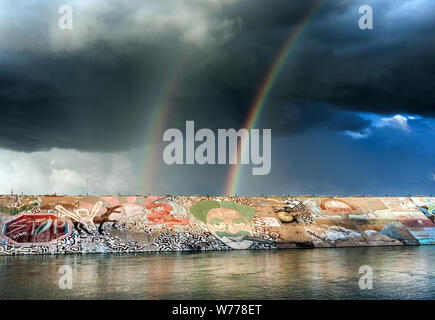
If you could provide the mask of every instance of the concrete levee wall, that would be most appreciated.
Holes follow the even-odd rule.
[[[426,245],[435,244],[435,198],[429,197],[301,197],[279,196],[265,197],[138,196],[26,196],[6,195],[0,197],[0,255],[132,252],[251,249],[300,248],[366,246],[381,246]]]

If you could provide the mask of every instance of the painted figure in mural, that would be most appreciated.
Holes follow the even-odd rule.
[[[161,202],[157,202],[147,205],[146,209],[152,211],[147,215],[147,219],[153,223],[151,224],[166,224],[167,226],[184,225],[188,225],[190,221],[186,218],[178,218],[171,214],[172,207],[170,204]]]
[[[302,219],[304,215],[306,215],[307,211],[304,204],[298,200],[289,200],[281,201],[274,200],[282,205],[276,206],[272,206],[273,210],[278,216],[281,221],[285,223],[294,222],[298,222],[298,216]],[[308,216],[309,218],[309,213]]]
[[[81,208],[70,211],[65,208],[61,205],[56,205],[55,208],[62,214],[74,220],[74,227],[80,231],[79,225],[81,225],[83,230],[88,233],[96,228],[94,222],[94,218],[100,210],[102,206],[102,201],[97,201],[94,205],[91,211],[85,208]]]
[[[94,222],[99,222],[100,224],[98,230],[98,231],[101,235],[103,233],[103,229],[104,223],[108,222],[110,223],[111,222],[115,224],[117,221],[118,220],[114,220],[110,217],[113,213],[117,214],[122,212],[119,209],[123,206],[119,205],[116,205],[118,206],[108,207],[107,206],[106,211],[105,213],[101,215],[100,219],[99,220],[101,221],[97,221],[97,219],[94,219]]]
[[[255,210],[249,206],[236,203],[232,201],[203,200],[191,206],[190,210],[193,216],[206,225],[208,231],[213,235],[224,242],[225,244],[234,249],[246,249],[250,247],[253,242],[249,240],[245,240],[244,237],[253,235],[252,228],[252,219],[256,214]]]

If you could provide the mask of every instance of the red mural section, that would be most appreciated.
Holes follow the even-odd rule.
[[[189,225],[189,219],[185,218],[177,218],[171,214],[171,210],[173,209],[171,205],[167,203],[162,203],[156,202],[146,206],[146,209],[151,210],[151,213],[148,214],[147,219],[153,224],[166,224],[167,226],[182,225]]]
[[[3,238],[15,244],[49,244],[68,236],[70,232],[70,229],[67,221],[52,214],[40,214],[24,213],[5,222],[2,234]]]

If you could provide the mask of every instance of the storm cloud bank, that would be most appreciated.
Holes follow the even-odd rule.
[[[186,120],[194,120],[200,127],[217,128],[239,128],[243,126],[257,92],[277,54],[290,34],[316,1],[253,0],[173,1],[91,1],[1,1],[0,28],[0,147],[20,151],[48,150],[53,147],[92,151],[123,151],[143,142],[153,115],[164,100],[166,107],[163,128],[182,127]],[[267,101],[258,127],[273,128],[274,134],[285,136],[303,133],[314,128],[326,128],[333,131],[364,132],[372,123],[357,112],[385,114],[406,113],[432,117],[435,113],[435,62],[434,1],[405,1],[385,0],[371,2],[374,12],[374,30],[358,29],[358,8],[364,1],[325,1],[296,44],[287,60]],[[58,29],[59,7],[68,3],[73,8],[74,30]]]

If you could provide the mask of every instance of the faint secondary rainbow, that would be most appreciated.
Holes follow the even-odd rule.
[[[165,123],[173,97],[178,86],[184,59],[182,58],[185,56],[180,56],[176,64],[166,78],[162,87],[161,92],[153,106],[152,110],[147,122],[147,129],[145,135],[145,156],[141,165],[143,169],[142,174],[141,181],[143,181],[142,188],[143,192],[151,193],[153,188],[152,184],[156,183],[160,179],[154,179],[155,175],[157,174],[158,164],[162,154],[153,154],[153,146],[161,142],[161,137],[160,135],[163,131]]]
[[[276,57],[260,87],[260,88],[254,100],[247,119],[245,126],[249,131],[256,126],[262,110],[265,106],[265,102],[276,81],[279,74],[294,46],[311,20],[321,7],[323,0],[317,0],[310,9],[299,24],[290,34]],[[240,181],[242,164],[233,164],[230,170],[225,190],[225,195],[236,195]],[[240,155],[244,155],[249,149],[249,139],[242,137],[241,144]]]

